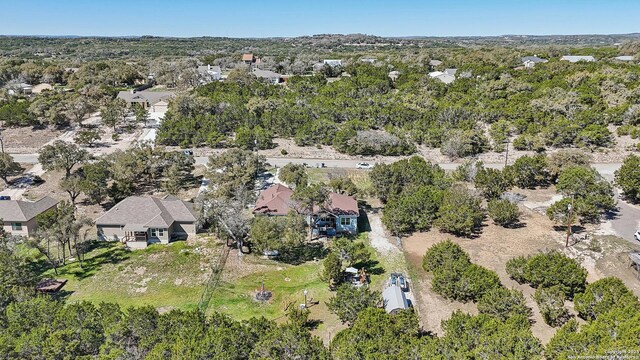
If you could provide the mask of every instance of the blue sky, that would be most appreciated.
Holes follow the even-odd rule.
[[[383,36],[436,36],[526,34],[599,34],[640,32],[640,0],[475,0],[408,1],[404,0],[259,0],[70,0],[0,0],[0,35],[94,35],[107,36],[148,35],[185,37],[194,36],[262,37],[310,35],[324,33],[362,33]]]

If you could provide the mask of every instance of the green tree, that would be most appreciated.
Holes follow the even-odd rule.
[[[60,184],[60,189],[64,191],[69,195],[70,199],[72,205],[75,205],[77,197],[82,193],[84,180],[83,177],[77,174],[74,174],[62,180]]]
[[[370,289],[364,286],[356,287],[351,284],[342,284],[337,289],[336,295],[331,298],[327,303],[328,310],[337,315],[342,322],[342,323],[353,324],[357,318],[360,312],[368,308],[374,308],[382,306],[380,292],[368,290]]]
[[[323,262],[323,271],[322,278],[329,283],[329,287],[332,288],[336,287],[342,280],[343,276],[343,272],[342,261],[339,256],[336,252],[330,252],[326,257]]]
[[[210,157],[208,164],[209,171],[207,176],[210,181],[210,185],[211,189],[215,189],[217,194],[224,196],[229,196],[233,191],[239,187],[249,190],[253,190],[257,176],[265,171],[266,159],[264,156],[258,155],[250,151],[237,149],[232,149],[219,155]]]
[[[97,129],[84,129],[78,130],[74,139],[76,143],[84,146],[91,147],[95,144],[95,142],[99,141],[104,133],[102,130],[95,128]]]
[[[469,256],[459,245],[449,240],[448,240],[437,243],[429,248],[423,257],[422,266],[425,271],[431,272],[446,266],[454,262],[461,262],[467,265],[471,263]]]
[[[44,170],[50,171],[53,170],[61,170],[65,172],[65,178],[69,177],[74,166],[87,162],[91,157],[90,153],[74,144],[66,142],[57,139],[52,145],[46,145],[40,149],[38,160],[42,165]]]
[[[539,287],[535,293],[534,298],[542,315],[545,322],[546,323],[551,326],[556,327],[561,325],[568,320],[568,310],[564,305],[565,295],[562,288],[557,285],[549,287]]]
[[[510,318],[519,315],[529,318],[532,314],[532,310],[526,305],[526,301],[521,291],[513,289],[508,289],[501,287],[497,287],[486,292],[479,300],[477,304],[478,310],[481,314],[486,314],[494,316],[498,318],[502,321],[505,321]]]
[[[492,219],[494,223],[504,227],[509,227],[518,224],[519,220],[520,212],[517,205],[505,199],[502,200],[496,199],[489,201],[487,208],[488,213],[490,218]]]
[[[548,184],[550,177],[547,168],[546,156],[542,154],[531,156],[523,156],[517,159],[514,164],[506,167],[504,171],[507,176],[512,179],[513,183],[520,188],[531,189],[540,186],[544,186]]]
[[[533,288],[544,287],[549,287],[558,285],[567,298],[572,298],[574,294],[580,292],[584,289],[587,273],[585,269],[575,260],[568,257],[556,251],[549,251],[551,252],[540,253],[528,258],[516,258],[509,261],[506,269],[510,277],[519,282],[525,282],[530,284]]]
[[[490,168],[486,168],[480,167],[477,172],[474,179],[474,183],[476,188],[481,191],[484,197],[489,200],[498,198],[511,187],[511,182],[502,172],[502,171]]]
[[[460,236],[469,236],[477,232],[481,225],[484,218],[484,214],[480,204],[480,200],[475,197],[467,190],[461,187],[453,187],[444,192],[442,203],[438,211],[438,218],[433,222],[442,231],[450,233]]]
[[[414,231],[421,231],[428,230],[435,219],[442,202],[443,192],[433,186],[421,186],[411,191],[407,191],[391,198],[384,207],[382,221],[389,231],[395,235],[408,233]]]
[[[615,171],[615,182],[622,190],[625,197],[635,203],[640,202],[640,156],[634,155],[626,156],[621,167]]]
[[[143,107],[139,105],[134,107],[134,111],[135,121],[143,126],[145,126],[147,123],[149,119],[149,112]]]
[[[105,105],[101,110],[101,114],[102,122],[104,125],[112,127],[114,132],[116,132],[118,126],[124,123],[128,114],[128,110],[126,106],[126,102],[122,99],[116,98]]]
[[[6,153],[0,153],[0,178],[4,181],[5,185],[9,185],[8,177],[20,175],[24,170],[24,169],[19,163],[15,162],[12,156]]]
[[[333,192],[346,195],[353,196],[358,192],[358,189],[354,182],[347,176],[337,176],[339,177],[334,177],[329,180],[328,186]]]
[[[549,155],[547,159],[549,174],[553,179],[557,179],[562,172],[566,169],[575,166],[583,166],[588,167],[591,161],[591,157],[583,151],[578,149],[562,149]]]
[[[307,185],[308,181],[308,175],[305,166],[301,164],[296,164],[290,163],[280,168],[278,175],[280,179],[286,183],[295,187],[303,187]]]
[[[298,212],[311,215],[315,206],[322,207],[325,205],[329,198],[328,192],[324,186],[316,184],[313,184],[302,187],[297,187],[290,198],[295,201],[298,208]],[[309,240],[312,240],[313,226],[310,226],[309,233]]]
[[[636,313],[640,311],[640,302],[636,296],[630,291],[620,279],[612,277],[608,277],[596,281],[587,285],[583,293],[576,294],[574,298],[575,309],[582,318],[588,320],[592,320],[616,308],[621,309],[629,313]]]
[[[82,191],[87,197],[87,199],[90,203],[97,204],[101,203],[108,195],[108,181],[111,175],[109,170],[110,165],[106,160],[103,159],[83,165],[80,170],[82,174],[83,180],[81,185]]]

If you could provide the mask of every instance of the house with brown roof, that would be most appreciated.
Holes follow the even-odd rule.
[[[149,244],[156,243],[167,244],[171,241],[196,235],[197,229],[197,215],[192,203],[180,200],[171,196],[160,198],[151,197],[131,196],[121,201],[95,221],[99,238],[103,240],[120,241],[125,242],[130,248],[137,249],[144,248]]]
[[[18,200],[0,200],[0,219],[2,219],[4,231],[13,235],[28,236],[32,236],[37,228],[36,216],[56,207],[59,201],[50,197],[46,196],[34,202]]]
[[[169,101],[176,96],[174,92],[148,91],[139,91],[131,90],[127,91],[120,91],[116,97],[122,99],[130,106],[137,104],[151,112],[166,112],[167,110]]]
[[[242,62],[248,65],[250,65],[256,62],[256,60],[255,56],[251,53],[246,53],[242,55]]]
[[[357,222],[359,215],[359,210],[357,202],[353,197],[347,195],[330,192],[326,203],[320,206],[315,206],[309,214],[309,209],[303,209],[291,198],[293,194],[293,190],[281,184],[276,184],[261,192],[256,202],[253,213],[257,215],[280,216],[285,216],[291,211],[295,211],[306,215],[307,221],[313,228],[314,234],[331,236],[339,234],[356,234],[358,229]]]

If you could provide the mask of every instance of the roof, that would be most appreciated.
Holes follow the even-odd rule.
[[[595,59],[593,56],[564,56],[560,59],[566,61],[568,61],[574,63],[580,61],[592,62],[596,60]]]
[[[149,197],[131,196],[121,201],[95,221],[97,226],[104,225],[114,225],[127,226],[130,228],[168,228],[175,222],[181,222],[192,223],[196,221],[196,215],[192,203],[169,197],[161,198]]]
[[[623,61],[634,61],[634,56],[628,56],[624,55],[626,56],[619,56],[615,57],[616,60]]]
[[[276,184],[261,192],[256,202],[254,209],[254,213],[258,213],[272,215],[285,215],[294,209],[295,203],[291,198],[293,194],[293,190],[281,184]],[[335,215],[353,215],[357,216],[359,212],[357,201],[351,196],[334,193],[329,194],[328,203],[321,207],[318,206],[314,207],[313,212],[328,211]]]
[[[525,56],[527,57],[522,57],[521,60],[524,63],[528,62],[539,63],[544,63],[548,62],[548,60],[540,58],[536,56]]]
[[[202,65],[204,66],[198,66],[197,71],[202,74],[212,74],[216,73],[220,74],[221,73],[221,69],[220,66]]]
[[[0,200],[0,218],[7,222],[25,222],[34,218],[38,215],[57,205],[59,201],[50,197],[46,196],[34,202],[31,202],[19,200]]]
[[[442,65],[443,62],[439,60],[434,59],[429,61],[429,65],[433,66],[437,66]]]
[[[138,102],[146,102],[152,105],[162,100],[168,100],[175,97],[175,93],[171,92],[144,91],[137,92],[133,91],[120,91],[117,96],[119,98],[124,100],[129,103]]]
[[[266,78],[271,79],[276,78],[280,78],[283,76],[282,75],[269,70],[255,69],[252,72],[252,74],[259,78]]]
[[[53,88],[53,86],[47,83],[42,83],[40,84],[35,85],[32,87],[32,91],[35,93],[39,93],[45,90],[52,90]]]
[[[402,292],[401,288],[395,285],[393,285],[388,287],[383,291],[382,295],[384,303],[385,312],[390,313],[396,310],[403,310],[409,308],[408,302],[403,291]]]
[[[254,59],[254,55],[251,53],[246,53],[242,55],[242,60],[245,61],[253,61]]]
[[[455,68],[448,68],[450,69],[445,69],[444,73],[450,75],[455,75],[457,73],[457,69]]]
[[[455,76],[445,73],[438,71],[434,72],[429,73],[430,77],[437,79],[446,84],[449,84],[455,81]]]

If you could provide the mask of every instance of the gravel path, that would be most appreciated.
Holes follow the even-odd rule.
[[[391,255],[389,254],[397,255],[401,255],[401,250],[390,242],[385,232],[379,214],[369,214],[369,221],[371,229],[369,236],[371,245],[375,250],[384,255]]]

